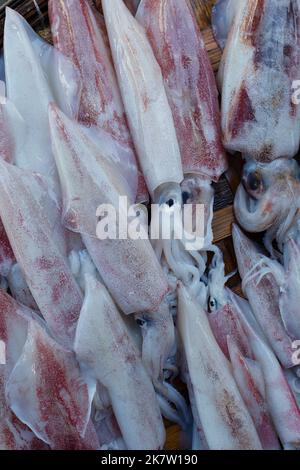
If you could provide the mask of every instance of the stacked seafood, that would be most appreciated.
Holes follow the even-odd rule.
[[[225,48],[219,79],[222,89],[222,118],[220,114],[216,82],[202,38],[188,0],[102,0],[99,11],[87,0],[49,0],[49,14],[54,47],[44,42],[17,12],[7,8],[4,35],[4,58],[5,78],[0,87],[0,273],[1,277],[0,302],[0,449],[162,449],[165,443],[164,417],[180,425],[188,447],[195,449],[300,449],[300,398],[294,346],[300,335],[300,317],[297,308],[300,250],[298,228],[299,170],[294,158],[300,142],[300,111],[290,101],[293,81],[300,70],[298,58],[298,1],[218,1],[215,12],[215,31]],[[223,143],[230,152],[242,152],[246,159],[243,181],[235,199],[238,222],[248,231],[266,231],[265,244],[270,256],[248,239],[236,225],[232,230],[246,301],[228,289],[222,253],[212,242],[213,184],[228,169]],[[98,237],[98,227],[104,216],[99,207],[114,207],[118,222],[126,218],[129,206],[139,222],[141,232],[155,229],[153,212],[149,225],[146,205],[150,201],[159,207],[163,216],[170,218],[171,237],[166,240],[160,232],[157,237]],[[201,246],[185,247],[194,230],[176,238],[175,207],[183,219],[183,209],[187,204],[195,214],[202,204],[204,225]],[[188,385],[188,402],[175,386],[178,377]],[[276,39],[275,50],[269,45]]]

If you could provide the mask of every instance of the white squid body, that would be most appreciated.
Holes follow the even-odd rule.
[[[198,411],[208,445],[210,449],[223,450],[261,449],[262,447],[250,415],[244,403],[230,370],[229,363],[219,348],[211,330],[204,310],[190,296],[181,283],[178,289],[179,302],[178,311],[178,326],[185,353]]]
[[[260,278],[260,275],[263,269],[259,267],[259,261],[261,261],[261,255],[253,242],[247,238],[241,230],[234,224],[232,234],[240,275],[244,281],[244,285],[243,289],[249,301],[256,319],[263,331],[280,361],[283,366],[288,368],[293,366],[292,357],[293,353],[292,344],[292,340],[285,328],[281,317],[279,305],[280,292],[279,287],[272,273],[267,274]],[[251,276],[251,270],[253,271]]]
[[[268,408],[278,435],[282,443],[286,449],[300,449],[300,411],[281,367],[273,352],[266,343],[259,330],[255,327],[255,323],[249,321],[249,315],[235,303],[236,307],[240,313],[240,317],[250,342],[253,353],[256,360],[260,365],[263,373],[265,388],[265,395]]]
[[[180,184],[183,179],[180,153],[171,110],[169,105],[164,86],[162,74],[144,30],[135,19],[125,5],[122,0],[103,0],[102,5],[109,37],[115,67],[121,91],[129,125],[139,159],[149,191],[152,197],[157,188],[166,183],[173,183]]]
[[[298,0],[272,0],[244,1],[240,0],[241,4],[236,13],[224,52],[220,69],[222,85],[222,126],[225,146],[228,150],[242,152],[246,157],[250,156],[260,161],[271,161],[279,157],[286,157],[291,158],[298,152],[300,135],[300,109],[292,100],[292,92],[293,81],[299,79],[300,67],[300,55],[299,51],[300,41],[300,9]]]
[[[78,324],[74,348],[78,359],[91,374],[95,378],[105,386],[108,392],[117,421],[128,449],[160,449],[164,446],[165,432],[154,390],[150,379],[142,363],[140,355],[133,342],[122,318],[109,294],[103,285],[90,276],[86,275],[86,295]]]
[[[79,106],[78,121],[93,130],[96,141],[103,145],[103,140],[109,141],[111,146],[116,145],[116,153],[119,157],[119,166],[128,181],[135,201],[138,182],[138,169],[132,139],[129,131],[124,108],[113,64],[103,17],[89,5],[88,1],[76,0],[54,0],[49,2],[49,14],[54,44],[57,49],[71,60],[78,69],[82,82],[82,91]],[[139,201],[148,199],[145,182],[141,173],[139,173]]]
[[[76,323],[80,312],[82,301],[82,294],[72,275],[65,256],[61,251],[62,241],[60,230],[53,226],[48,216],[53,209],[52,202],[42,180],[38,175],[34,175],[0,160],[0,177],[2,192],[0,203],[0,214],[14,253],[33,296],[50,329],[58,340],[71,347],[75,330]]]
[[[9,378],[6,389],[8,401],[12,409],[22,422],[28,425],[38,437],[52,448],[57,450],[86,449],[98,450],[99,446],[97,435],[90,418],[91,400],[95,391],[95,384],[91,384],[89,388],[81,377],[79,366],[75,358],[74,353],[64,349],[49,336],[44,328],[33,319],[28,322],[27,338],[22,353],[15,366]]]
[[[15,156],[15,163],[20,167],[41,173],[46,176],[55,191],[59,195],[59,186],[55,163],[51,150],[49,126],[48,121],[48,104],[55,99],[63,110],[70,115],[75,116],[78,110],[78,96],[80,96],[80,81],[78,75],[72,63],[61,54],[42,40],[32,29],[22,16],[9,8],[6,8],[6,17],[4,35],[4,51],[7,95],[19,111],[26,124],[26,137],[23,150]]]
[[[136,18],[145,29],[156,58],[161,69],[168,99],[172,112],[182,159],[183,170],[185,174],[193,173],[204,176],[211,180],[217,181],[222,173],[226,170],[227,165],[222,142],[218,96],[214,75],[200,30],[197,24],[192,10],[187,0],[142,0],[139,6]]]
[[[63,194],[63,224],[70,230],[81,233],[85,244],[101,276],[121,310],[126,314],[157,310],[164,296],[168,290],[167,282],[148,239],[134,240],[130,238],[124,239],[109,239],[101,240],[96,237],[97,220],[96,211],[100,204],[111,204],[116,210],[119,216],[119,196],[128,196],[128,187],[115,164],[111,161],[110,156],[99,150],[80,125],[70,120],[53,105],[50,110],[50,125],[54,152],[61,181]],[[121,216],[128,216],[122,212]]]
[[[22,422],[17,417],[10,408],[7,402],[5,394],[5,389],[8,378],[20,356],[26,340],[27,330],[27,316],[30,316],[30,312],[22,306],[1,289],[0,294],[1,313],[0,318],[0,340],[5,346],[5,364],[1,364],[3,359],[1,357],[0,372],[0,450],[38,450],[47,449],[47,445],[38,439],[32,431]]]
[[[247,408],[253,420],[264,450],[280,450],[280,445],[268,409],[266,398],[264,378],[262,370],[259,364],[255,361],[248,358],[244,357],[235,343],[229,336],[228,339],[228,347],[230,354],[230,358],[233,369],[233,374]]]

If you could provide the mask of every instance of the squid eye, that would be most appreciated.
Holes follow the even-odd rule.
[[[213,298],[211,297],[209,300],[209,307],[210,311],[215,311],[217,308],[217,301]]]
[[[263,183],[261,174],[257,172],[252,172],[254,173],[250,173],[247,178],[247,184],[248,188],[252,191],[256,191],[260,189],[262,187]]]
[[[182,196],[183,204],[186,204],[190,197],[190,195],[187,191],[183,191]]]
[[[141,327],[145,326],[147,322],[146,321],[145,319],[141,318],[137,318],[136,321],[137,325]]]

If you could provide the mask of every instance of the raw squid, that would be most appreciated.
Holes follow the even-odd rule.
[[[298,163],[294,160],[289,160],[281,158],[268,164],[258,163],[254,161],[250,161],[244,166],[242,182],[237,191],[234,204],[235,212],[238,221],[245,230],[251,232],[261,232],[266,231],[264,242],[267,249],[273,256],[277,256],[273,247],[273,241],[276,241],[281,251],[286,240],[291,237],[296,239],[299,235],[300,180],[300,169]]]
[[[92,376],[105,386],[107,390],[112,403],[113,409],[124,439],[128,449],[159,449],[163,447],[165,438],[165,432],[154,390],[150,379],[143,366],[140,356],[131,339],[125,325],[110,296],[105,287],[90,276],[86,276],[86,294],[78,325],[74,347],[78,358]]]
[[[224,287],[230,275],[225,277],[225,268],[222,254],[218,249],[215,254],[209,270],[208,280],[209,300],[209,310],[208,319],[212,330],[220,348],[225,356],[230,360],[227,341],[227,337],[230,336],[231,338],[243,354],[248,357],[251,357],[251,349],[246,335],[244,331],[237,312],[228,294],[228,290]]]
[[[69,268],[67,260],[61,251],[61,238],[58,231],[52,227],[47,215],[48,209],[50,212],[50,197],[41,183],[40,177],[34,175],[0,160],[0,177],[2,192],[0,203],[0,214],[15,255],[33,296],[50,329],[59,340],[71,347],[78,317],[80,312],[82,301],[82,296]],[[40,193],[40,200],[35,196]]]
[[[134,240],[128,237],[126,232],[124,239],[109,239],[101,240],[96,237],[97,219],[97,210],[100,204],[111,204],[116,210],[118,215],[127,217],[127,213],[119,213],[119,202],[120,196],[128,196],[127,183],[120,174],[117,167],[106,154],[101,152],[89,138],[80,125],[70,120],[53,105],[50,110],[50,125],[54,152],[61,181],[64,199],[63,222],[68,229],[82,234],[84,242],[101,276],[121,310],[126,314],[157,310],[168,289],[167,282],[161,269],[148,239],[142,239]]]
[[[241,393],[242,397],[253,420],[264,450],[280,450],[280,445],[277,437],[269,414],[265,396],[265,385],[262,371],[258,363],[250,360],[243,356],[235,342],[228,335],[228,347],[230,354],[230,359],[232,364],[234,377]],[[259,381],[258,383],[256,379],[256,375],[253,375],[253,367],[255,367],[256,374],[260,374]],[[263,386],[259,387],[262,382]]]
[[[145,32],[126,7],[122,0],[103,0],[102,4],[115,67],[124,103],[128,121],[136,149],[149,191],[155,202],[159,202],[160,188],[171,183],[176,186],[177,195],[181,195],[179,186],[183,178],[180,153],[171,111],[166,94],[161,71],[147,38]]]
[[[119,166],[129,183],[135,199],[137,188],[137,166],[133,146],[126,119],[125,112],[110,53],[107,35],[103,19],[85,0],[51,0],[49,4],[49,13],[54,45],[70,59],[79,70],[82,82],[82,90],[78,116],[79,122],[94,129],[95,139],[99,141],[107,140],[112,148],[116,147],[115,154],[119,156]],[[146,200],[145,183],[140,175],[138,200]],[[144,185],[144,194],[141,193]]]
[[[209,448],[217,450],[261,449],[261,444],[252,420],[246,408],[230,370],[229,363],[219,348],[211,330],[205,313],[202,307],[193,300],[184,286],[180,282],[179,291],[178,326],[185,353],[198,411]]]
[[[5,292],[1,288],[0,293],[1,316],[0,314],[0,340],[5,344],[5,364],[0,364],[0,445],[0,450],[40,450],[47,449],[47,445],[37,438],[29,428],[22,422],[17,417],[10,409],[6,400],[5,393],[5,386],[11,372],[22,352],[23,347],[26,340],[27,330],[27,318],[30,317],[30,313]]]
[[[238,227],[234,224],[232,233],[235,251],[237,259],[239,271],[243,282],[243,289],[247,297],[252,308],[257,321],[263,330],[275,353],[284,367],[288,368],[293,366],[292,357],[293,353],[292,344],[292,340],[286,331],[280,314],[279,303],[279,298],[280,294],[279,287],[274,276],[270,273],[261,277],[262,269],[258,263],[260,259],[260,253],[256,245],[246,237]]]
[[[262,444],[263,449],[279,449],[279,444],[268,411],[264,391],[264,380],[261,369],[258,363],[254,361],[250,343],[244,330],[239,311],[232,299],[232,293],[224,287],[229,276],[225,276],[224,269],[224,263],[222,253],[217,251],[215,255],[209,271],[208,284],[210,297],[209,304],[211,312],[208,317],[212,331],[221,349],[227,358],[231,361],[233,369],[233,373],[243,399],[252,418]]]
[[[239,310],[241,319],[247,335],[249,339],[254,356],[256,360],[261,366],[263,374],[265,386],[266,400],[271,417],[282,444],[287,450],[300,448],[300,411],[280,365],[274,354],[264,340],[259,331],[244,310],[239,308],[236,303],[236,308]]]
[[[226,168],[226,159],[222,143],[218,97],[214,74],[206,51],[204,42],[188,1],[184,0],[142,0],[135,18],[144,26],[156,58],[161,68],[168,99],[172,112],[182,159],[183,170],[185,174],[199,174],[211,180],[217,181]]]
[[[51,150],[50,137],[48,121],[48,104],[55,99],[64,111],[73,116],[77,115],[78,105],[78,96],[80,96],[80,81],[77,73],[72,63],[44,41],[36,34],[21,15],[7,7],[4,34],[4,50],[6,81],[8,99],[15,105],[25,122],[25,139],[22,151],[16,152],[14,162],[20,167],[41,173],[46,176],[52,189],[59,195],[59,186],[55,162]]]
[[[7,276],[9,273],[15,261],[15,257],[8,238],[5,229],[1,220],[0,221],[0,272],[2,276]]]
[[[35,301],[27,284],[23,273],[18,263],[14,263],[10,270],[10,271],[7,277],[8,286],[13,297],[19,302],[29,308],[33,310],[38,311],[38,307]]]
[[[246,0],[216,0],[215,4],[212,10],[212,22],[213,32],[216,40],[221,48],[224,49],[226,42],[232,26],[237,9],[243,5]]]
[[[253,268],[254,275],[258,275],[255,271],[256,266],[260,271],[260,278],[269,274],[273,275],[280,289],[279,300],[279,306],[282,320],[287,331],[291,338],[298,339],[300,338],[300,314],[299,310],[300,294],[300,274],[299,270],[300,266],[300,249],[297,243],[292,238],[285,243],[283,253],[283,266],[277,261],[262,255]]]
[[[92,384],[89,389],[81,377],[78,364],[73,353],[62,348],[49,336],[44,328],[32,319],[28,325],[28,332],[26,342],[23,351],[14,368],[7,383],[7,395],[9,404],[16,415],[34,431],[36,435],[53,449],[62,450],[98,449],[99,445],[96,433],[92,423],[89,418],[91,400],[96,387]]]
[[[2,81],[2,93],[0,93],[0,158],[8,162],[12,162],[14,153],[15,151],[19,151],[21,149],[15,149],[15,144],[10,128],[13,124],[16,133],[19,132],[24,122],[13,105],[10,101],[6,99],[5,92],[5,85]],[[3,277],[8,275],[12,266],[15,261],[15,258],[2,222],[0,219],[0,273]]]
[[[300,56],[299,52],[300,40],[300,9],[298,0],[259,0],[242,2],[241,6],[236,13],[231,31],[225,48],[221,66],[222,96],[222,115],[223,143],[228,150],[241,152],[246,158],[251,157],[262,162],[268,162],[280,157],[293,158],[299,149],[300,131],[300,109],[292,100],[292,88],[294,80],[299,80],[300,68]]]

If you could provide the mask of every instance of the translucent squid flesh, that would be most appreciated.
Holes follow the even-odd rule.
[[[99,13],[92,8],[86,0],[51,0],[49,4],[49,12],[53,41],[58,50],[64,54],[72,61],[79,71],[82,82],[82,89],[78,115],[78,121],[89,127],[103,131],[95,135],[100,147],[103,133],[107,133],[106,140],[110,139],[110,146],[121,150],[119,164],[129,183],[135,198],[137,190],[137,166],[131,136],[129,132],[123,104],[113,65],[106,31],[103,19]],[[139,194],[140,198],[148,199],[144,190],[144,195]],[[145,190],[145,182],[140,178],[140,189],[144,183]]]
[[[249,361],[240,351],[234,340],[233,341],[229,335],[228,337],[228,346],[230,353],[230,358],[233,369],[233,374],[238,385],[240,392],[253,420],[264,450],[279,450],[280,446],[272,421],[269,414],[265,398],[258,386],[249,366]]]
[[[290,239],[284,244],[283,253],[283,266],[280,262],[271,259],[263,255],[258,263],[263,275],[270,273],[273,275],[280,289],[279,300],[279,305],[282,321],[290,337],[296,340],[300,339],[300,314],[299,310],[300,294],[300,249],[295,240]]]
[[[232,26],[237,9],[242,5],[245,0],[216,0],[215,4],[212,11],[212,24],[214,36],[219,46],[224,49],[226,42]]]
[[[144,30],[135,19],[125,5],[122,0],[111,1],[103,0],[102,5],[115,67],[130,129],[132,134],[135,146],[150,194],[153,198],[155,190],[165,184],[180,184],[183,178],[180,152],[173,120],[172,114],[164,86],[162,74]]]
[[[235,15],[232,28],[225,48],[221,66],[222,94],[222,117],[223,141],[226,148],[231,151],[239,151],[246,157],[251,157],[262,162],[268,162],[280,157],[293,158],[298,151],[300,136],[299,130],[300,122],[300,108],[292,101],[292,87],[294,80],[299,80],[300,66],[300,56],[299,52],[300,40],[300,19],[299,2],[295,0],[261,0],[243,2]]]
[[[210,267],[208,277],[209,301],[209,310],[208,319],[215,338],[224,355],[230,360],[227,337],[230,336],[232,340],[243,354],[247,357],[251,357],[251,349],[249,342],[245,333],[237,311],[228,294],[228,290],[224,287],[228,279],[225,275],[225,268],[222,253],[217,250]]]
[[[211,180],[217,181],[226,168],[226,160],[222,142],[218,96],[214,75],[201,33],[195,19],[188,1],[184,0],[142,0],[135,18],[144,26],[156,58],[161,68],[168,99],[171,108],[180,149],[184,173],[196,173],[206,177]]]
[[[84,365],[85,369],[107,389],[117,421],[128,449],[160,449],[164,446],[165,432],[154,390],[149,377],[142,363],[139,353],[131,339],[127,329],[113,301],[104,286],[93,278],[86,275],[86,294],[78,325],[74,346],[78,360]]]
[[[274,257],[276,254],[273,248],[273,241],[276,241],[280,250],[282,251],[284,242],[291,237],[297,239],[299,232],[300,179],[300,168],[296,160],[289,160],[281,158],[267,164],[259,163],[251,160],[244,166],[243,173],[242,182],[237,191],[234,204],[235,212],[237,219],[242,227],[247,231],[252,232],[261,232],[266,231],[264,242],[267,249]]]
[[[99,445],[96,433],[92,423],[89,418],[90,414],[91,399],[95,390],[94,386],[88,387],[81,377],[80,370],[77,362],[74,353],[64,349],[49,336],[44,328],[32,319],[28,326],[28,332],[23,351],[8,380],[6,390],[9,404],[17,416],[33,430],[36,435],[53,449],[62,450],[69,449],[98,449]]]
[[[0,425],[0,450],[40,450],[47,449],[47,445],[36,437],[34,433],[22,422],[16,416],[9,407],[5,395],[5,386],[12,370],[22,352],[23,347],[26,340],[27,330],[27,317],[31,314],[1,289],[0,294],[1,315],[0,316],[0,339],[5,345],[6,364],[0,365],[0,406],[1,410]]]
[[[37,193],[38,184],[35,176],[0,160],[0,177],[2,192],[0,204],[0,215],[14,252],[33,296],[50,329],[58,340],[72,348],[73,337],[82,302],[82,294],[72,275],[66,259],[62,254],[59,248],[59,238],[55,238],[45,211],[49,206],[46,192],[39,202],[31,193]]]
[[[265,383],[265,394],[268,408],[278,435],[285,449],[300,449],[300,411],[281,367],[274,354],[259,333],[253,326],[241,308],[240,310],[240,318],[242,319],[245,331],[249,339],[254,356],[261,366]]]
[[[163,300],[157,312],[145,313],[137,314],[135,317],[139,326],[140,324],[143,339],[142,346],[142,354],[143,362],[150,376],[155,381],[162,380],[165,368],[174,348],[175,338],[175,333],[173,319],[168,303]]]
[[[22,304],[31,309],[37,311],[39,310],[37,305],[34,299],[28,286],[23,273],[19,264],[15,263],[11,268],[9,273],[7,277],[8,286],[10,290],[10,292],[14,299],[15,299]]]
[[[50,137],[48,121],[48,108],[49,102],[56,100],[64,111],[73,116],[78,112],[78,96],[80,96],[80,82],[78,74],[71,62],[61,54],[42,40],[19,14],[7,7],[4,34],[4,51],[7,95],[20,113],[26,124],[26,137],[22,151],[15,154],[15,163],[23,168],[38,172],[46,176],[53,190],[59,195],[58,179],[54,160],[51,150]]]
[[[300,312],[299,308],[300,302],[300,246],[292,239],[285,244],[284,251],[284,260],[285,270],[284,283],[281,287],[280,302],[280,309],[284,324],[289,334],[297,340],[300,340]]]
[[[247,297],[252,308],[257,321],[263,330],[275,353],[284,367],[288,368],[294,365],[292,359],[293,353],[292,344],[292,340],[287,333],[281,318],[279,306],[279,287],[274,277],[271,273],[261,276],[262,270],[257,263],[260,259],[260,253],[254,243],[248,239],[238,227],[234,224],[232,235],[240,274],[243,280],[243,289]]]
[[[207,316],[203,309],[192,299],[183,285],[179,283],[179,290],[178,327],[183,344],[198,411],[209,448],[217,450],[262,449],[261,444],[253,423],[244,403],[230,370],[229,363],[219,348],[208,323]]]
[[[125,314],[157,310],[163,298],[168,291],[168,285],[163,272],[148,239],[114,239],[108,238],[103,240],[96,237],[97,219],[97,210],[100,204],[110,204],[119,212],[119,197],[128,195],[127,184],[120,174],[116,165],[110,160],[109,155],[102,154],[86,134],[79,124],[70,120],[53,105],[50,109],[50,125],[54,152],[61,181],[64,202],[63,215],[63,222],[66,228],[82,234],[84,242],[101,276],[113,297],[121,309]]]

